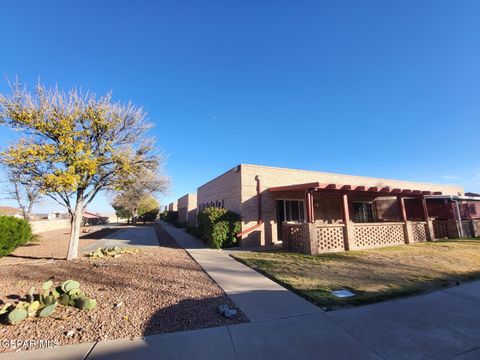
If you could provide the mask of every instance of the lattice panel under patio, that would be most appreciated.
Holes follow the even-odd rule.
[[[476,234],[480,234],[480,220],[473,220],[474,233]]]
[[[356,248],[369,248],[405,244],[403,224],[355,224],[355,244]]]
[[[315,237],[314,242],[311,246],[316,246],[318,250],[318,253],[327,252],[345,251],[344,238],[344,226],[317,226],[315,230]]]
[[[465,221],[463,221],[461,222],[463,231],[463,236],[466,237],[473,237],[473,235],[472,222],[469,220]]]
[[[284,233],[286,244],[284,244],[284,248],[292,251],[299,252],[304,252],[302,225],[300,224],[285,224],[284,227],[285,233]]]
[[[413,242],[423,242],[427,241],[427,232],[426,223],[422,222],[412,222],[412,226]]]
[[[441,239],[448,238],[449,233],[448,232],[448,221],[444,220],[434,220],[433,222],[434,234],[436,239]]]

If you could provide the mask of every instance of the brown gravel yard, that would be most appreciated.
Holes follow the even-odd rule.
[[[12,253],[0,259],[0,265],[26,263],[45,263],[46,260],[54,259],[55,260],[62,260],[66,258],[69,236],[69,229],[61,229],[46,232],[39,234],[39,239],[24,246],[19,247]],[[80,236],[80,241],[79,250],[93,243],[97,240],[122,228],[122,226],[111,226],[111,227],[100,229],[96,231],[96,227],[87,228],[83,228]],[[86,229],[93,231],[86,233],[82,232]]]
[[[38,260],[29,259],[29,263],[23,259],[17,264],[3,264],[7,258],[0,259],[0,299],[7,302],[12,302],[12,295],[24,295],[31,286],[40,287],[43,281],[52,278],[56,284],[68,279],[73,279],[79,281],[83,290],[98,302],[98,307],[89,312],[59,305],[52,318],[30,318],[15,326],[0,324],[0,339],[5,340],[45,339],[57,341],[61,345],[100,340],[131,337],[239,323],[249,321],[241,312],[231,321],[217,314],[217,305],[224,304],[236,307],[218,286],[200,267],[160,226],[156,225],[157,236],[160,243],[160,247],[142,248],[140,254],[123,255],[119,258],[99,259],[92,260],[84,257],[73,262],[58,260],[37,264]],[[13,350],[0,347],[0,353]],[[65,335],[73,330],[73,336]],[[119,303],[123,305],[115,307]]]

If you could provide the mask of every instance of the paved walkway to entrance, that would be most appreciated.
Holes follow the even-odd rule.
[[[81,250],[84,254],[95,250],[100,247],[112,247],[116,246],[121,247],[134,247],[155,246],[159,246],[158,240],[153,227],[148,225],[144,227],[140,226],[136,227],[132,226],[132,227],[123,228],[116,231],[104,238],[96,241],[90,245]]]
[[[260,321],[284,318],[294,316],[319,314],[323,312],[317,307],[257,272],[233,259],[227,251],[208,249],[202,243],[184,231],[164,223],[162,225],[175,239],[200,265],[240,308],[251,321]]]
[[[226,292],[252,322],[243,324],[152,336],[130,340],[124,339],[82,344],[51,350],[32,351],[20,354],[0,355],[0,359],[47,360],[65,359],[69,360],[192,359],[450,359],[464,360],[480,358],[480,281],[474,282],[424,295],[343,310],[324,312],[229,257],[227,252],[203,248],[202,244],[181,230],[164,224],[164,228],[174,237]]]

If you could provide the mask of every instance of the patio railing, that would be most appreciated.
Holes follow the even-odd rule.
[[[357,249],[361,249],[405,244],[404,223],[378,223],[358,224],[354,224],[355,233],[354,242],[354,247]]]
[[[288,251],[298,252],[305,253],[307,249],[304,249],[305,242],[303,238],[303,224],[299,224],[283,223],[282,228],[283,234],[283,248]]]
[[[283,223],[283,246],[285,250],[310,254],[316,254],[330,252],[336,252],[357,249],[365,249],[388,246],[392,246],[415,242],[423,242],[428,240],[429,236],[428,222],[408,222],[408,226],[405,222],[360,223],[350,223],[346,226],[343,224],[325,224],[318,222],[314,223],[294,224]]]

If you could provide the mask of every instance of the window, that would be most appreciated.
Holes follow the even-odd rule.
[[[295,222],[303,222],[304,220],[303,209],[303,201],[299,200],[281,200],[279,201],[283,201],[284,221]]]
[[[374,209],[372,203],[368,202],[354,202],[352,203],[353,207],[353,221],[359,223],[364,223],[375,222],[375,218],[376,218],[374,211]]]

